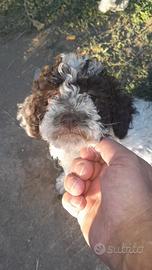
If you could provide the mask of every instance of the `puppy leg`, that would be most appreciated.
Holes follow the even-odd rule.
[[[58,193],[62,195],[63,194],[65,190],[64,189],[64,182],[65,174],[63,171],[63,174],[62,172],[56,180],[56,189],[58,192]]]

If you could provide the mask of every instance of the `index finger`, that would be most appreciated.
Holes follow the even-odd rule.
[[[87,181],[88,180],[92,180],[100,173],[101,169],[101,164],[99,162],[95,162],[93,161],[80,158],[75,158],[73,162],[71,168],[71,172],[75,174],[83,180]]]

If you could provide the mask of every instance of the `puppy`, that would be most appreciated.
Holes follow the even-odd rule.
[[[56,186],[60,194],[65,190],[63,189],[64,175],[68,174],[72,160],[79,156],[79,152],[82,147],[89,146],[96,142],[98,142],[104,137],[109,135],[130,149],[143,158],[152,165],[152,129],[151,125],[152,113],[152,104],[143,100],[134,99],[123,91],[115,78],[108,74],[101,63],[95,60],[92,60],[87,57],[83,57],[73,53],[62,54],[56,58],[54,65],[50,66],[46,66],[40,71],[36,73],[33,83],[32,94],[27,97],[23,103],[18,105],[17,119],[19,120],[21,125],[29,136],[47,141],[49,144],[50,153],[53,159],[58,159],[64,171],[62,175],[58,177]]]

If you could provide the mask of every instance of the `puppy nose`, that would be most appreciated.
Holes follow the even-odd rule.
[[[72,128],[77,126],[78,122],[78,117],[76,115],[72,114],[64,114],[63,116],[62,114],[61,120],[61,124],[68,128]]]

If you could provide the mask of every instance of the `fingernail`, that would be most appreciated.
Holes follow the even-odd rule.
[[[74,179],[72,184],[70,188],[70,190],[71,194],[79,196],[77,195],[80,195],[84,190],[84,185],[83,181],[78,178],[74,177],[76,178]]]
[[[83,176],[85,173],[85,169],[83,164],[81,164],[80,167],[80,174],[79,172],[80,176]]]
[[[80,163],[76,165],[74,169],[75,169],[75,171],[80,177],[84,175],[85,173],[85,168],[83,163]]]

